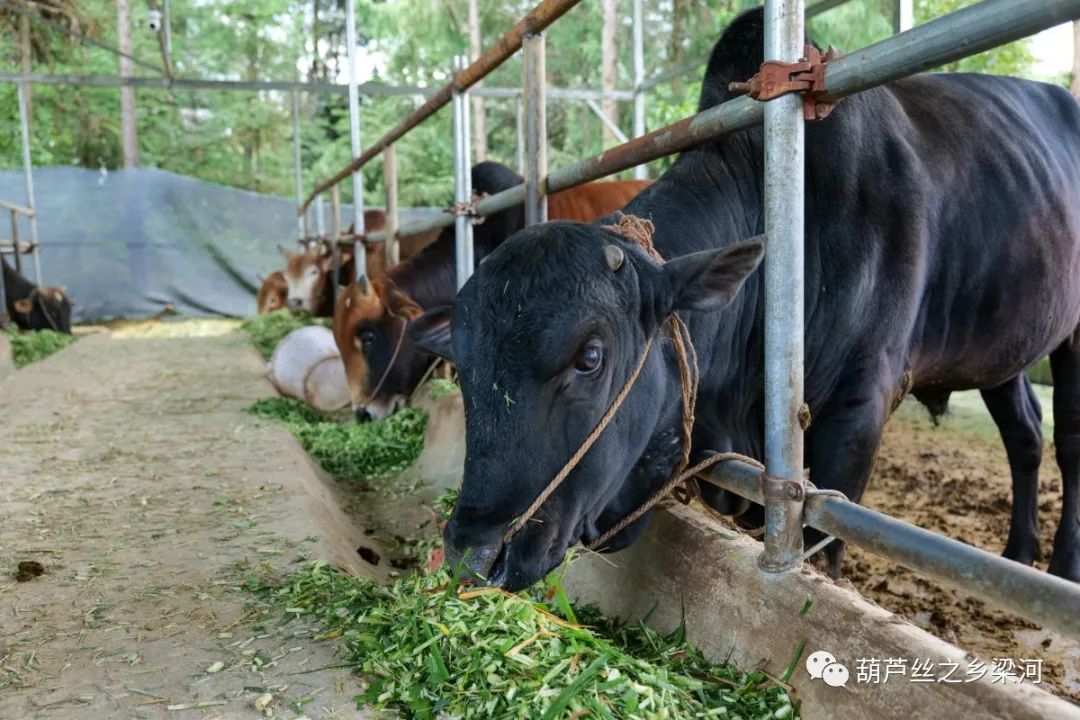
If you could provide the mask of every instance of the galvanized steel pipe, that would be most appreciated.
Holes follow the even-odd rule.
[[[470,152],[471,148],[470,133],[469,100],[466,92],[455,89],[452,97],[454,149],[455,189],[455,204],[460,208],[470,202],[472,197]],[[460,290],[471,275],[474,269],[473,238],[472,218],[467,214],[459,213],[454,217],[455,231],[455,253],[457,288]],[[454,60],[455,74],[462,71],[468,65],[465,56],[457,56]]]

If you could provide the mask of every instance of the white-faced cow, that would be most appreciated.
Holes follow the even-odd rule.
[[[1027,564],[1038,558],[1037,475],[1042,446],[1039,405],[1023,370],[1048,353],[1054,377],[1055,442],[1065,499],[1050,563],[1051,573],[1080,582],[1080,107],[1065,89],[1018,79],[967,74],[929,74],[900,80],[844,100],[826,120],[808,124],[805,243],[805,396],[813,418],[806,434],[806,460],[813,483],[861,499],[886,420],[906,390],[940,411],[951,391],[979,388],[1002,435],[1012,471],[1014,506],[1005,556]],[[429,311],[411,325],[414,342],[457,363],[466,409],[466,465],[460,498],[445,533],[446,556],[499,586],[527,587],[562,561],[569,546],[597,539],[659,489],[680,456],[680,381],[665,318],[678,312],[696,344],[701,375],[693,447],[761,457],[763,441],[763,280],[758,265],[763,227],[763,132],[758,128],[715,139],[685,153],[624,211],[655,223],[655,247],[667,261],[659,265],[625,237],[598,224],[556,222],[525,229],[496,249],[460,292],[455,307]],[[737,18],[713,50],[702,90],[702,109],[729,100],[728,83],[752,76],[763,59],[761,10]],[[656,335],[640,375],[612,423],[529,523],[505,542],[510,523],[522,514],[587,438]],[[722,511],[744,511],[745,503],[705,485],[704,500]],[[617,550],[633,542],[645,528],[647,514],[609,540],[604,549]],[[613,253],[626,258],[614,271],[606,258]],[[837,571],[842,550],[829,557]]]
[[[5,258],[0,257],[0,262],[2,266],[5,307],[9,316],[20,329],[29,331],[50,330],[67,334],[71,334],[71,308],[76,304],[68,297],[65,287],[39,287],[24,277],[8,264]]]
[[[413,257],[388,270],[385,278],[368,275],[372,282],[354,284],[341,293],[334,316],[334,333],[346,370],[356,415],[361,420],[384,417],[402,407],[435,357],[416,349],[405,333],[406,325],[425,310],[452,302],[457,290],[454,257],[454,228],[447,228],[437,241]],[[550,195],[547,211],[550,218],[590,221],[622,207],[648,185],[648,181],[615,181],[592,183]],[[524,206],[519,205],[489,217],[474,227],[474,255],[478,262],[505,239],[524,227]],[[524,179],[508,167],[491,161],[477,164],[472,170],[473,192],[491,195],[522,183]]]

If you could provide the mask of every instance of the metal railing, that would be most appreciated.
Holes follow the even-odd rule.
[[[703,479],[765,506],[766,522],[762,569],[778,573],[802,565],[802,528],[808,526],[867,549],[1072,638],[1080,638],[1080,586],[805,486],[798,410],[802,403],[802,309],[791,305],[802,301],[803,255],[803,112],[801,96],[787,96],[762,104],[743,95],[562,168],[544,174],[542,153],[527,158],[526,183],[474,202],[471,213],[482,217],[525,201],[528,217],[541,220],[546,194],[580,185],[690,148],[702,142],[764,123],[766,143],[766,228],[770,241],[766,259],[766,473],[734,460],[716,465]],[[985,0],[829,62],[823,101],[831,101],[1007,43],[1080,16],[1080,0]],[[765,0],[766,59],[793,60],[802,54],[804,16],[841,4],[841,0],[826,0],[804,11],[802,0]],[[543,37],[536,26],[526,33],[521,22],[500,43],[499,63],[527,36],[523,94],[538,100],[527,112],[527,145],[539,151],[543,144],[542,110],[543,100]],[[304,203],[384,151],[437,109],[429,102],[320,187]],[[442,105],[484,76],[478,61],[454,77]],[[543,0],[528,17],[546,18],[545,26],[575,4],[570,0]],[[457,218],[449,216],[401,229],[398,234],[410,234],[453,224]],[[457,138],[457,167],[467,166],[468,146]],[[458,232],[458,243],[468,243],[468,232]],[[459,284],[473,268],[462,267]]]

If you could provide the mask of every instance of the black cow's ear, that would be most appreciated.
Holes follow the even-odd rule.
[[[421,350],[453,362],[451,338],[451,323],[453,311],[453,305],[446,305],[428,311],[409,323],[409,333],[411,341]]]
[[[664,273],[672,293],[672,310],[684,310],[715,311],[727,306],[737,294],[745,281],[759,265],[764,255],[764,236],[759,237],[722,249],[698,252],[672,259],[664,265]]]

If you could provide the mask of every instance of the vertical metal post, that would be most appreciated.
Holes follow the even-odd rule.
[[[645,110],[646,97],[642,85],[644,81],[644,64],[643,13],[642,0],[633,0],[633,20],[632,31],[633,53],[633,137],[641,137],[646,133]],[[634,169],[634,178],[639,179],[646,179],[648,175],[647,165],[637,165]]]
[[[793,94],[765,103],[765,231],[767,239],[764,274],[765,286],[765,537],[761,568],[775,573],[797,567],[802,550],[802,504],[803,436],[798,417],[803,402],[804,276],[804,123],[801,97]],[[804,0],[765,0],[765,59],[796,62],[804,52]]]
[[[172,44],[171,43],[172,38],[171,31],[171,0],[163,0],[163,24],[162,26],[165,52],[167,57],[171,59]]]
[[[460,206],[471,201],[472,195],[471,183],[469,102],[467,94],[455,90],[452,97],[455,173],[455,203]],[[455,247],[457,287],[461,289],[474,270],[473,235],[472,219],[468,215],[460,214],[455,217]],[[466,56],[455,56],[453,70],[455,75],[467,66]]]
[[[20,121],[23,161],[27,198],[26,205],[33,212],[28,220],[30,229],[30,239],[33,248],[32,253],[34,264],[34,277],[37,285],[42,286],[42,277],[38,241],[37,215],[32,168],[28,111],[27,104],[27,82],[17,83],[18,104]],[[16,248],[16,259],[18,262],[18,248]]]
[[[349,65],[348,76],[348,86],[351,150],[354,158],[361,154],[361,141],[358,90],[356,72],[356,45],[355,0],[346,0],[346,29],[347,55]],[[359,236],[365,235],[364,216],[363,185],[361,170],[352,173],[353,200],[354,220],[353,218],[354,235]],[[354,274],[358,277],[366,276],[366,259],[363,253],[354,253]]]
[[[13,248],[15,271],[21,273],[21,257],[19,251],[19,224],[18,215],[15,210],[10,210],[10,219],[11,239]]]
[[[914,13],[913,0],[894,0],[893,7],[893,25],[894,33],[897,34],[904,32],[914,27]]]
[[[525,209],[527,226],[547,220],[546,178],[547,174],[546,82],[545,40],[543,34],[526,34],[523,42],[524,60],[524,76],[523,80],[525,107],[525,182],[526,188]]]
[[[331,189],[331,237],[332,271],[331,275],[332,285],[332,297],[336,304],[338,290],[341,280],[341,246],[339,241],[341,237],[341,224],[340,185],[333,185]]]
[[[520,94],[515,100],[515,132],[516,144],[517,166],[518,172],[523,174],[525,171],[524,127],[523,98]]]
[[[294,178],[294,191],[298,209],[302,207],[304,196],[301,151],[301,143],[299,109],[299,91],[293,90],[291,94]],[[305,238],[308,233],[306,212],[297,216],[298,230],[301,238]]]
[[[315,199],[315,214],[316,234],[319,239],[325,237],[325,205],[322,194]]]
[[[399,227],[398,194],[398,186],[396,152],[396,145],[390,144],[384,152],[384,179],[386,223],[385,234],[385,251],[387,268],[392,267],[400,262],[399,241],[397,235]]]

